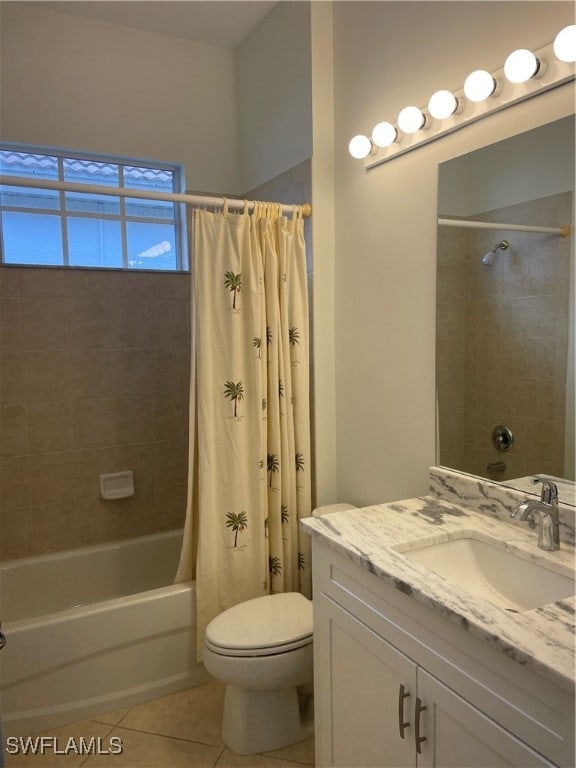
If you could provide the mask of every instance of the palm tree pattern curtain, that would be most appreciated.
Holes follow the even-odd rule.
[[[196,576],[198,653],[201,657],[205,627],[213,617],[239,602],[270,593],[296,590],[311,595],[310,550],[308,537],[301,533],[298,520],[311,514],[309,382],[309,339],[306,255],[301,212],[297,207],[291,220],[281,215],[279,205],[256,204],[253,214],[214,213],[196,209],[194,215],[193,292],[193,384],[191,388],[191,447],[188,509],[184,545],[177,581],[191,577],[193,517],[197,516]]]

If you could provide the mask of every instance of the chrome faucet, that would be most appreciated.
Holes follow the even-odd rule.
[[[527,499],[516,507],[509,516],[516,520],[527,520],[531,528],[538,526],[538,548],[549,551],[555,551],[559,549],[558,489],[555,483],[547,479],[533,477],[532,484],[542,483],[541,498],[538,502]],[[535,516],[536,512],[538,516],[538,523],[536,523]]]

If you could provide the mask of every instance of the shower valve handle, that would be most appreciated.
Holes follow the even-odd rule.
[[[515,442],[513,433],[508,426],[501,424],[493,428],[491,436],[492,443],[498,452],[506,452],[511,450]]]

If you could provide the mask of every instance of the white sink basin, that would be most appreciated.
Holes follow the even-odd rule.
[[[505,548],[498,540],[471,532],[461,532],[449,540],[437,543],[416,542],[395,548],[407,558],[422,565],[473,596],[482,598],[510,611],[521,612],[533,609],[575,595],[574,573],[566,566],[552,564],[535,553],[533,558],[519,550],[512,551]]]

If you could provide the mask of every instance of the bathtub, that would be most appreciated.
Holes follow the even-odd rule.
[[[4,735],[30,735],[38,731],[86,719],[202,683],[210,677],[196,660],[195,635],[195,583],[172,584],[178,561],[182,535],[180,530],[42,556],[0,563],[2,626],[7,642],[0,655],[1,709]]]

